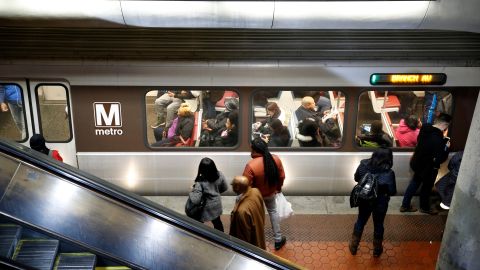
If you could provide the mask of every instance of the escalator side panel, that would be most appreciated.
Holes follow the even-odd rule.
[[[167,223],[140,212],[96,193],[33,167],[21,164],[0,202],[0,211],[24,221],[77,242],[83,243],[97,250],[148,269],[221,269],[242,257],[248,262],[262,268],[263,264],[237,254],[232,251],[179,229]]]
[[[13,177],[19,165],[19,162],[9,159],[1,155],[0,156],[0,197],[4,195],[5,190]]]

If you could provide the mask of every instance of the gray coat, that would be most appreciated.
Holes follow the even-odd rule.
[[[202,195],[202,189],[204,195],[206,198],[206,203],[202,215],[201,220],[202,222],[214,220],[222,214],[223,207],[222,206],[220,193],[224,192],[228,189],[228,185],[223,174],[219,170],[219,177],[216,181],[212,182],[205,181],[203,182],[197,182],[194,184],[192,192],[190,192],[189,196],[192,203],[197,204],[200,202]]]

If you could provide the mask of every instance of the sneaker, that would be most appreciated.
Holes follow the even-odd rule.
[[[275,242],[275,250],[279,250],[280,249],[285,245],[286,241],[286,237],[284,236],[283,235],[281,241],[277,242]]]
[[[446,205],[442,202],[441,201],[440,206],[443,210],[449,210],[450,207]]]
[[[427,210],[425,210],[421,208],[420,207],[420,212],[423,213],[431,215],[437,215],[438,213],[439,212],[435,209],[431,208]]]
[[[415,207],[414,206],[406,207],[401,206],[400,208],[400,212],[415,212],[419,210]]]

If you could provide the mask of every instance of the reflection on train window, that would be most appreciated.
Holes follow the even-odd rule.
[[[0,137],[12,139],[18,141],[22,141],[26,140],[26,132],[25,119],[24,102],[22,93],[22,89],[16,84],[2,84],[0,87],[0,112]]]
[[[153,147],[232,147],[237,145],[238,141],[238,123],[239,97],[237,91],[227,90],[176,90],[160,89],[149,91],[146,95],[147,139],[149,144]]]
[[[69,111],[67,97],[67,91],[64,86],[54,85],[41,85],[36,88],[36,95],[39,107],[38,109],[42,134],[47,142],[62,142],[69,141],[71,137],[71,132],[69,122]]]
[[[253,101],[252,138],[259,137],[266,141],[270,147],[340,147],[342,142],[345,101],[345,95],[340,91],[277,91],[275,92],[262,90],[254,92]]]
[[[360,95],[358,112],[356,140],[357,144],[362,147],[378,147],[382,146],[391,147],[415,147],[417,143],[417,138],[420,127],[424,124],[428,123],[432,124],[437,114],[442,113],[452,114],[452,96],[449,92],[443,91],[365,91]]]

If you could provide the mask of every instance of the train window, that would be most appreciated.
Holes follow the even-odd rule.
[[[47,142],[63,142],[71,140],[71,133],[69,111],[67,94],[67,90],[64,86],[58,85],[39,85],[36,89],[36,94],[41,131],[44,137]]]
[[[259,137],[267,141],[270,147],[340,147],[342,141],[345,100],[344,94],[340,91],[279,91],[261,90],[255,92],[253,96],[253,118],[251,122],[252,138]]]
[[[22,89],[18,85],[14,84],[2,84],[0,87],[0,112],[0,137],[12,139],[18,141],[25,141],[27,138],[25,122],[24,100],[23,98]]]
[[[452,95],[446,91],[364,91],[359,98],[359,103],[357,123],[356,144],[362,147],[377,147],[381,146],[406,147],[415,147],[417,135],[422,124],[428,123],[432,123],[437,115],[442,112],[452,115]]]
[[[239,97],[237,91],[227,90],[171,90],[161,89],[148,91],[146,95],[147,139],[150,146],[155,147],[231,147],[238,145],[238,123]]]

